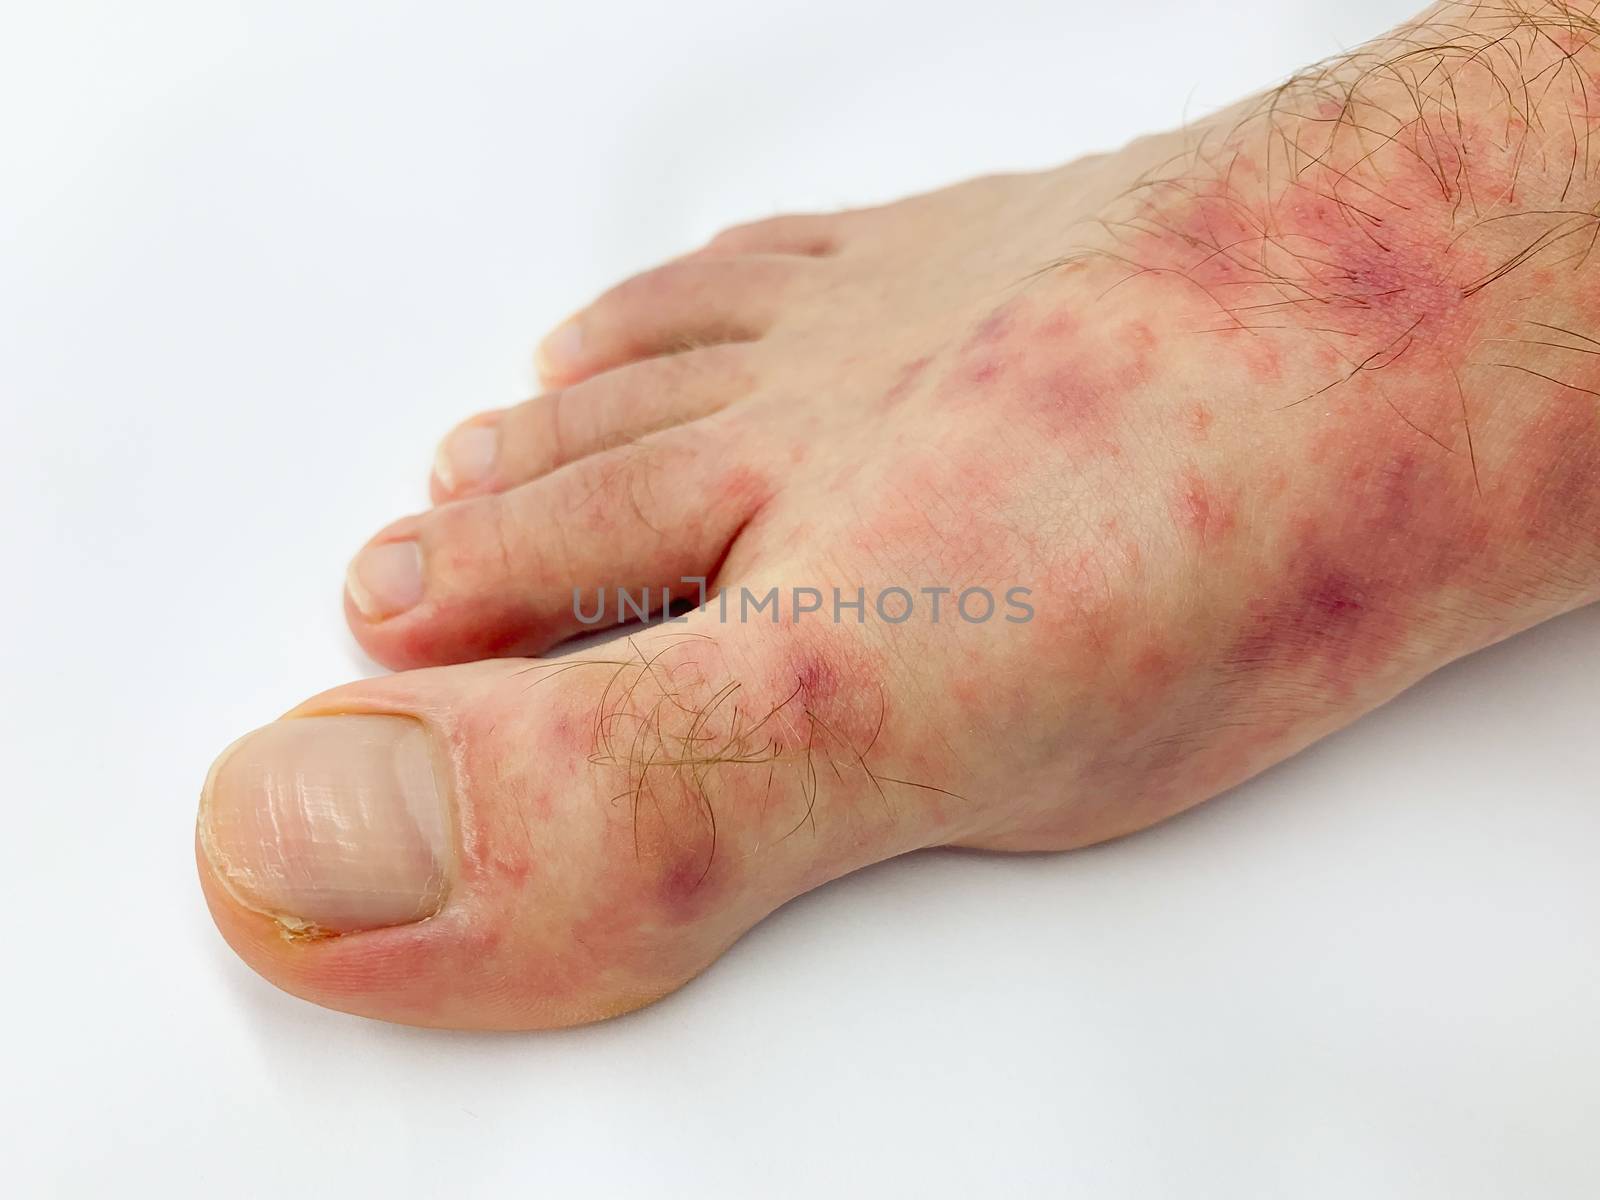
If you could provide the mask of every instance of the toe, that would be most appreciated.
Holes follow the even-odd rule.
[[[197,857],[207,902],[227,942],[256,970],[283,989],[332,1008],[405,1023],[468,1028],[533,1028],[576,1023],[625,1012],[680,987],[762,916],[802,891],[859,866],[938,839],[920,811],[929,792],[878,793],[901,766],[869,773],[841,750],[835,770],[816,769],[817,728],[801,728],[820,700],[797,700],[792,671],[740,641],[750,634],[689,623],[681,633],[653,630],[622,652],[547,663],[500,660],[370,679],[318,697],[226,750],[206,781],[197,828]]]
[[[541,343],[537,358],[540,376],[548,385],[567,385],[628,362],[707,345],[756,340],[772,325],[778,312],[802,290],[815,284],[816,261],[797,256],[756,255],[735,257],[687,257],[629,279],[562,324]]]
[[[391,676],[327,692],[232,745],[212,767],[201,800],[195,847],[203,891],[220,932],[249,966],[288,992],[331,1008],[404,1023],[465,1028],[525,1028],[578,1023],[634,1008],[691,976],[696,968],[691,948],[674,947],[682,961],[632,963],[587,931],[611,903],[598,869],[610,854],[607,805],[576,782],[580,761],[570,735],[580,709],[550,689],[530,688],[525,665],[500,662]]]
[[[620,588],[648,608],[659,611],[663,588],[679,598],[695,594],[684,577],[711,578],[740,530],[770,494],[769,472],[760,467],[759,449],[738,438],[715,416],[578,460],[530,483],[438,507],[387,528],[357,556],[347,577],[346,614],[355,636],[376,660],[397,668],[459,662],[499,655],[538,653],[564,638],[620,619],[613,599]],[[597,597],[608,597],[604,615],[596,617]]]
[[[431,491],[436,502],[497,491],[543,476],[563,465],[716,412],[752,391],[754,379],[744,347],[718,346],[633,363],[498,412],[480,414],[457,427],[442,441],[435,459]]]

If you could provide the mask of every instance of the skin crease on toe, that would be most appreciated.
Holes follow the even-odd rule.
[[[230,749],[211,773],[197,839],[205,894],[229,944],[273,983],[329,1007],[421,1025],[538,1028],[612,1016],[682,986],[780,903],[842,873],[927,845],[1025,851],[1072,849],[1137,831],[1225,790],[1373,709],[1444,663],[1600,596],[1600,309],[1590,255],[1600,188],[1573,116],[1600,84],[1600,51],[1569,8],[1438,5],[1431,18],[1285,88],[1196,124],[1050,173],[979,180],[881,209],[751,226],[600,298],[546,349],[569,364],[560,389],[450,434],[434,476],[452,489],[487,467],[479,490],[388,526],[355,559],[346,612],[363,647],[402,674],[336,688]],[[563,660],[527,659],[574,633],[573,592],[675,585],[688,575],[748,592],[836,589],[862,607],[801,616],[789,601],[744,621],[707,610]],[[960,595],[1028,593],[1029,620],[972,619]],[[915,601],[914,619],[887,619],[869,597],[894,587]],[[1506,101],[1537,91],[1537,121]],[[547,447],[539,429],[584,434]]]

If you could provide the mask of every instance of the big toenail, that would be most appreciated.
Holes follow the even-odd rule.
[[[449,434],[440,445],[435,462],[435,475],[445,492],[454,493],[477,486],[490,476],[498,459],[500,435],[496,424],[476,424],[460,427]]]
[[[583,342],[582,330],[578,318],[571,318],[547,336],[541,344],[537,353],[537,362],[540,373],[546,377],[558,377],[570,371],[578,362]]]
[[[219,881],[240,904],[278,919],[287,936],[346,933],[414,922],[435,913],[444,899],[451,871],[451,822],[428,731],[412,718],[386,715],[342,715],[285,719],[251,733],[226,750],[213,766],[201,800],[199,833],[202,849]]]
[[[369,620],[381,620],[409,610],[421,600],[423,588],[421,551],[415,541],[407,540],[369,546],[359,553],[349,569],[346,582],[347,590],[357,609]]]

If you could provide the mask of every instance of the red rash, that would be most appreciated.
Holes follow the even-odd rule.
[[[1107,429],[1120,394],[1079,364],[1074,364],[1052,373],[1033,387],[1032,413],[1053,435],[1100,433]]]
[[[1203,545],[1220,540],[1233,532],[1236,522],[1235,502],[1223,495],[1194,468],[1190,467],[1181,472],[1178,491],[1173,503],[1173,515],[1179,526],[1187,530]]]
[[[896,380],[885,394],[881,402],[883,409],[893,409],[905,400],[922,377],[932,360],[927,356],[922,356],[908,363],[902,368]]]
[[[978,326],[959,351],[955,371],[942,388],[948,403],[965,408],[979,403],[994,413],[990,419],[1018,420],[1057,443],[1083,452],[1113,455],[1120,452],[1113,436],[1134,390],[1149,381],[1157,348],[1157,337],[1143,321],[1131,321],[1105,334],[1090,335],[1071,317],[1060,312],[1033,313],[1022,298],[1009,301]]]
[[[1406,653],[1424,653],[1431,640],[1443,640],[1464,612],[1480,637],[1495,637],[1495,623],[1482,618],[1523,595],[1539,595],[1579,568],[1592,572],[1600,548],[1600,413],[1594,404],[1556,400],[1507,447],[1500,447],[1474,470],[1465,453],[1448,451],[1420,437],[1398,415],[1355,407],[1324,418],[1334,423],[1325,436],[1337,445],[1290,496],[1304,496],[1305,513],[1290,524],[1287,540],[1269,551],[1258,587],[1229,659],[1241,665],[1314,668],[1324,682],[1351,688]]]
[[[1255,384],[1299,391],[1282,402],[1302,401],[1363,375],[1418,376],[1465,364],[1485,335],[1491,300],[1511,277],[1530,288],[1538,263],[1505,269],[1543,230],[1537,222],[1478,220],[1476,202],[1502,199],[1512,184],[1509,168],[1461,158],[1457,128],[1439,129],[1437,120],[1401,128],[1387,143],[1335,121],[1300,133],[1313,141],[1297,174],[1275,157],[1270,170],[1237,145],[1222,148],[1195,173],[1178,181],[1153,183],[1139,195],[1137,209],[1122,227],[1130,232],[1117,257],[1133,274],[1189,294],[1201,330],[1219,336],[1229,358],[1242,361]]]
[[[764,727],[779,752],[796,753],[811,750],[849,763],[872,748],[882,750],[881,732],[885,719],[886,695],[882,685],[882,668],[877,656],[862,639],[850,636],[833,624],[832,596],[825,596],[823,609],[780,625],[776,657],[763,684],[742,700],[752,720],[764,719],[770,709],[773,715]],[[847,610],[841,620],[853,621],[853,615]],[[853,594],[842,597],[853,602]],[[866,604],[874,603],[869,593]]]
[[[1182,471],[1167,501],[1173,524],[1207,547],[1234,533],[1241,505],[1266,517],[1258,573],[1229,660],[1241,664],[1313,669],[1325,681],[1352,687],[1451,617],[1471,589],[1523,575],[1533,591],[1551,571],[1551,553],[1595,555],[1600,536],[1599,430],[1591,342],[1568,338],[1550,368],[1533,344],[1531,297],[1550,285],[1545,263],[1519,259],[1554,220],[1479,220],[1511,198],[1514,166],[1464,158],[1458,129],[1417,121],[1384,137],[1362,137],[1342,109],[1321,131],[1306,123],[1304,137],[1319,139],[1294,174],[1281,159],[1267,165],[1231,145],[1179,180],[1149,185],[1119,232],[1116,260],[1193,314],[1193,332],[1216,335],[1228,362],[1242,362],[1259,390],[1239,403],[1251,420],[1287,422],[1264,441],[1288,456],[1273,474],[1254,468],[1249,496],[1225,496],[1194,468]],[[1146,373],[1130,350],[1081,366],[1075,354],[1062,374],[1070,386],[1041,411],[1062,416],[1057,426],[1091,430]],[[1213,417],[1203,403],[1180,415],[1194,443],[1208,440]],[[1511,443],[1504,432],[1520,419],[1522,435]],[[1557,377],[1529,385],[1527,374]]]
[[[838,693],[840,680],[837,672],[829,662],[813,652],[801,652],[792,665],[798,697],[807,706],[830,703]]]
[[[772,483],[763,473],[746,466],[734,466],[727,470],[719,480],[718,489],[732,507],[749,510],[760,506],[772,492]]]

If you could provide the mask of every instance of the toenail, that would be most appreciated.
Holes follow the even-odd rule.
[[[568,320],[547,336],[541,344],[537,353],[538,367],[541,375],[547,377],[558,377],[574,368],[578,361],[582,348],[583,338],[579,319],[575,317]]]
[[[458,428],[447,436],[439,447],[435,462],[435,474],[443,490],[451,494],[478,486],[491,475],[498,459],[500,435],[496,424],[477,424]]]
[[[277,919],[287,937],[346,933],[414,922],[437,912],[449,884],[452,840],[448,808],[436,769],[430,736],[420,721],[385,714],[288,718],[251,733],[227,749],[212,767],[201,801],[199,833],[202,849],[215,875],[237,902]]]
[[[369,620],[381,620],[409,610],[420,601],[423,590],[421,553],[416,541],[407,540],[369,546],[359,553],[349,569],[346,582],[347,590],[357,609]]]

